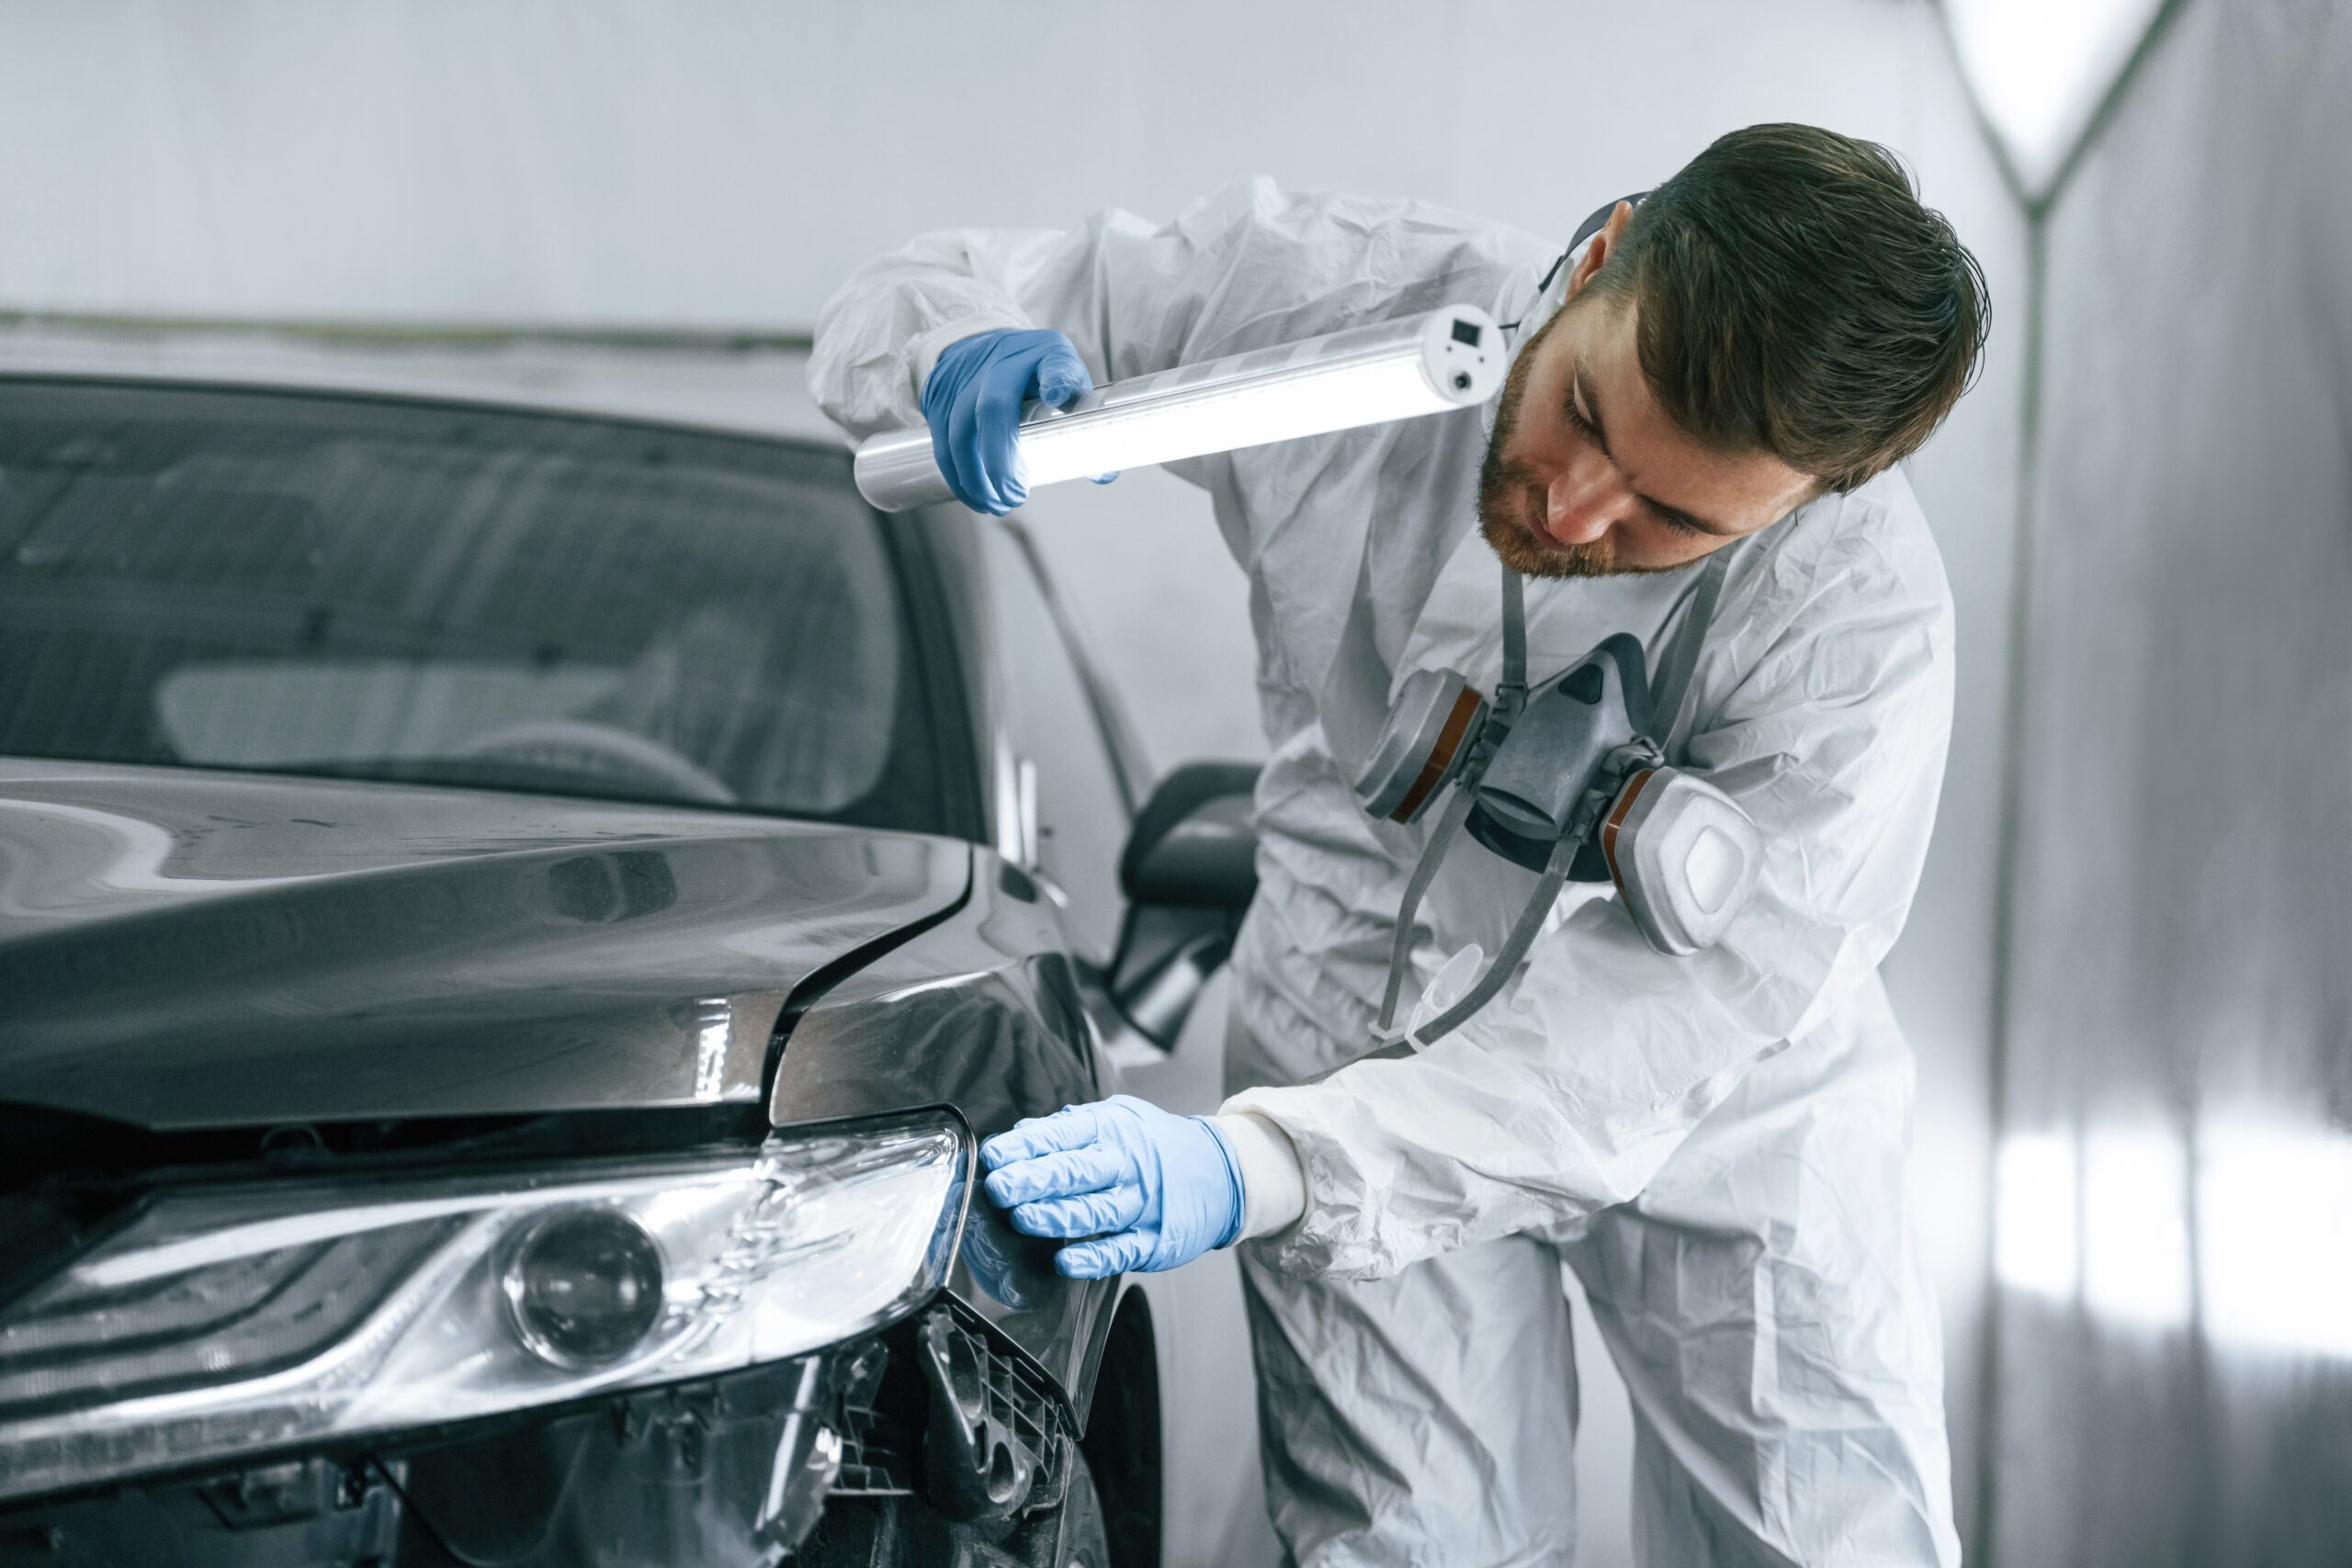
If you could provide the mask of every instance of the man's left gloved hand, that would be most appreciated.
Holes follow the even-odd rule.
[[[922,393],[922,410],[932,434],[935,462],[956,497],[974,511],[1001,516],[1024,503],[1029,494],[1017,445],[1020,421],[1028,398],[1059,407],[1091,389],[1091,376],[1069,338],[1057,331],[1029,329],[987,331],[954,343],[940,354]]]
[[[981,1145],[987,1191],[1023,1233],[1049,1237],[1090,1237],[1058,1251],[1056,1269],[1065,1276],[1082,1279],[1171,1269],[1233,1240],[1243,1224],[1244,1195],[1238,1163],[1222,1134],[1208,1118],[1177,1116],[1134,1097],[1121,1095],[1098,1103],[1070,1107],[1046,1118],[1026,1120]]]

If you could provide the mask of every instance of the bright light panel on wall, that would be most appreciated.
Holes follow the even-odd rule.
[[[2207,1337],[2230,1353],[2352,1358],[2352,1135],[2227,1120],[2209,1122],[2198,1135],[2192,1182],[2188,1152],[2177,1135],[2164,1130],[2095,1129],[2082,1144],[2064,1133],[2019,1134],[2004,1139],[1996,1156],[1995,1272],[2004,1287],[2064,1302],[2077,1300],[2104,1321],[2157,1328],[2185,1327],[2195,1310]],[[2193,1277],[2188,1225],[2192,1185],[2197,1225]]]
[[[2094,1134],[2086,1142],[2083,1165],[2083,1280],[2086,1303],[2101,1316],[2162,1328],[2186,1325],[2190,1312],[2190,1277],[2185,1159],[2179,1139],[2162,1131],[2107,1131]]]
[[[2210,1126],[2201,1141],[2198,1188],[2199,1258],[2205,1322],[2215,1339],[2242,1348],[2352,1358],[2352,1136],[2338,1133],[2224,1122]]]
[[[2161,7],[2162,0],[1945,0],[1956,51],[1977,101],[2005,148],[2030,197],[2044,196]]]
[[[2003,1140],[1996,1159],[1996,1272],[2002,1284],[2048,1296],[2069,1298],[2075,1292],[2078,1272],[2076,1162],[2074,1140],[2062,1134],[2018,1134]]]

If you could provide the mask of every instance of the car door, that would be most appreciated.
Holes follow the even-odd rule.
[[[1073,955],[1098,967],[1112,961],[1125,904],[1118,885],[1119,858],[1132,823],[1136,780],[1115,741],[1116,701],[1087,671],[1033,543],[1015,523],[984,522],[977,527],[997,658],[990,700],[996,713],[989,768],[995,839],[1000,852],[1040,878],[1061,911]]]

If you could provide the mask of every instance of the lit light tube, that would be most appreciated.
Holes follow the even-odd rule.
[[[1090,391],[1061,409],[1029,403],[1018,438],[1024,476],[1030,488],[1133,468],[1455,410],[1483,402],[1499,389],[1509,361],[1499,330],[1487,313],[1474,306],[1454,307],[1125,380]],[[929,430],[918,428],[874,437],[859,447],[855,480],[865,500],[881,511],[899,512],[955,499],[935,462]]]

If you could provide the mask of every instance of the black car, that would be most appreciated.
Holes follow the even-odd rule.
[[[1176,1037],[1253,889],[1246,766],[1182,767],[1149,795],[1112,695],[1078,656],[1026,536],[956,512],[884,518],[859,502],[839,446],[490,403],[99,378],[0,377],[0,1564],[1158,1563],[1171,1451],[1159,1386],[1171,1350],[1140,1292],[1066,1280],[975,1190],[977,1142],[1020,1119],[1115,1090],[1119,1060],[1148,1070]]]

